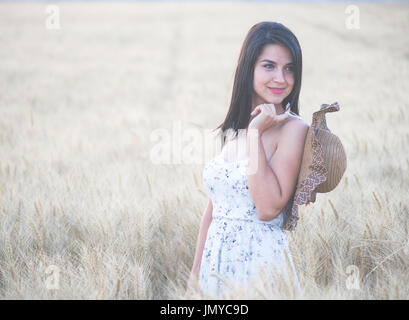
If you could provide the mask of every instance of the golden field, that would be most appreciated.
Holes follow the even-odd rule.
[[[300,115],[308,122],[322,103],[339,102],[340,112],[327,114],[327,125],[343,142],[348,158],[347,170],[338,187],[328,194],[320,194],[309,210],[303,207],[299,211],[301,218],[295,232],[287,232],[292,254],[306,299],[409,299],[409,125],[409,5],[404,3],[359,3],[360,29],[348,29],[345,25],[347,3],[217,3],[59,3],[60,29],[46,29],[46,4],[0,3],[0,295],[2,299],[181,299],[193,260],[200,220],[209,199],[201,179],[205,159],[199,163],[154,163],[151,154],[153,144],[152,135],[157,129],[172,130],[177,124],[201,133],[219,125],[227,112],[238,54],[247,31],[257,22],[271,20],[283,23],[295,33],[303,50],[303,85],[300,97]],[[238,292],[235,298],[277,299],[295,299],[292,288],[281,282],[278,295],[261,284],[253,296]],[[350,288],[351,269],[355,271],[358,287]]]

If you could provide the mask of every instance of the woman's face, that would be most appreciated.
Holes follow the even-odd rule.
[[[254,91],[253,96],[253,108],[260,104],[267,103],[276,105],[276,110],[278,111],[280,107],[283,108],[286,106],[281,106],[283,99],[287,97],[292,91],[294,84],[294,67],[291,54],[288,48],[279,44],[266,44],[263,49],[255,64],[253,86]],[[273,90],[270,88],[280,88],[283,90]]]

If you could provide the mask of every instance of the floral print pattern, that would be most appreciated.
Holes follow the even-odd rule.
[[[294,266],[291,258],[286,236],[282,229],[283,225],[283,213],[271,221],[263,221],[258,218],[256,208],[249,191],[247,180],[247,171],[248,163],[247,159],[230,162],[224,159],[222,153],[213,159],[203,168],[203,181],[213,204],[212,221],[209,227],[205,244],[203,251],[199,276],[199,286],[204,293],[216,299],[220,298],[222,293],[229,288],[229,283],[243,285],[257,275],[258,268],[265,266],[284,267],[286,263],[285,251],[287,253],[298,290],[300,289]]]

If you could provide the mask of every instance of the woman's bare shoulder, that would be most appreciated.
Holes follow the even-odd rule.
[[[290,114],[287,120],[285,121],[284,122],[282,126],[281,131],[285,131],[289,130],[291,131],[299,129],[300,130],[307,130],[309,126],[307,122],[301,117],[298,115],[294,114]]]
[[[297,115],[293,114],[290,114],[290,117],[284,122],[280,131],[280,133],[279,142],[283,142],[288,143],[288,139],[291,139],[291,137],[299,137],[295,139],[301,139],[302,136],[306,137],[309,127],[308,123],[301,117]]]

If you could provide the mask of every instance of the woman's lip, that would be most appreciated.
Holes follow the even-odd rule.
[[[279,94],[283,92],[284,90],[284,88],[272,88],[268,87],[272,93]]]

